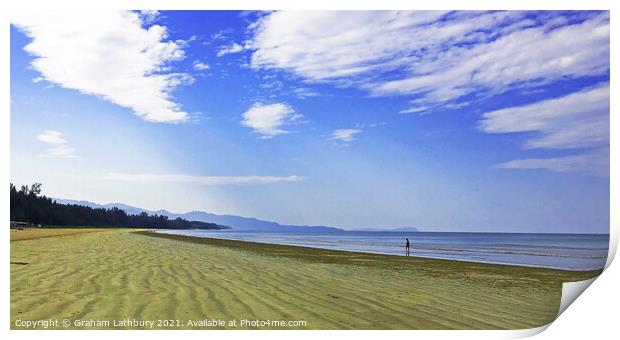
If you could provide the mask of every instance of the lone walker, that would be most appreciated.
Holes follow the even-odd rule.
[[[408,238],[406,238],[406,256],[410,256],[410,242]]]

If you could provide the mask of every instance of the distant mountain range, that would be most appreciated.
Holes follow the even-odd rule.
[[[120,203],[100,204],[87,201],[82,201],[66,199],[60,199],[54,198],[55,201],[61,204],[70,204],[86,206],[94,208],[103,208],[110,209],[114,207],[124,210],[127,214],[136,215],[145,212],[150,215],[163,215],[175,220],[178,217],[187,220],[214,223],[231,227],[235,230],[252,231],[320,231],[324,232],[335,231],[342,231],[342,229],[333,227],[321,226],[307,226],[285,225],[270,221],[265,221],[253,218],[230,215],[220,215],[199,211],[193,211],[186,213],[179,214],[170,212],[166,210],[161,210],[155,211],[143,209]]]
[[[344,231],[343,229],[329,226],[312,226],[286,225],[271,221],[265,221],[254,218],[231,215],[221,215],[200,211],[193,211],[179,214],[170,212],[166,210],[160,210],[154,211],[140,208],[120,203],[100,204],[88,201],[82,201],[66,199],[53,199],[60,204],[70,204],[86,206],[94,208],[103,208],[110,209],[114,207],[124,210],[127,214],[136,215],[145,212],[150,215],[164,215],[171,219],[175,219],[179,217],[186,220],[214,223],[230,227],[235,230],[250,231],[310,231],[333,232]],[[376,231],[415,232],[419,230],[414,227],[406,227],[402,228],[363,228],[355,229],[352,231]]]

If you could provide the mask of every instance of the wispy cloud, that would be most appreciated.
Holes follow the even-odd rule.
[[[426,111],[430,110],[434,107],[426,106],[413,106],[415,107],[410,107],[410,108],[399,111],[399,113],[405,114],[418,113],[422,113]]]
[[[599,176],[609,176],[610,159],[609,148],[603,148],[591,151],[582,154],[562,157],[542,158],[531,158],[514,160],[496,165],[495,168],[510,169],[542,169],[557,172],[580,172],[592,174]]]
[[[98,11],[77,12],[73,11],[44,11],[40,12],[17,12],[11,22],[31,38],[32,42],[25,47],[26,51],[35,57],[31,64],[32,68],[40,73],[42,78],[51,83],[70,89],[74,89],[86,94],[99,96],[113,103],[131,109],[137,115],[147,121],[170,123],[183,122],[188,119],[188,114],[172,99],[171,92],[176,86],[190,82],[192,78],[186,74],[169,72],[169,63],[185,58],[182,46],[172,41],[166,41],[167,29],[159,25],[146,26],[158,17],[156,12],[145,12],[141,14],[136,12]]]
[[[530,104],[483,113],[479,126],[482,131],[489,133],[529,133],[525,139],[523,147],[529,149],[591,149],[578,155],[567,157],[543,159],[527,159],[517,160],[501,164],[500,168],[517,168],[526,169],[543,168],[554,171],[583,171],[587,169],[596,174],[608,173],[609,161],[610,121],[610,85],[606,83],[592,88],[576,92],[560,97],[541,101]]]
[[[78,158],[73,147],[66,145],[63,145],[59,146],[47,149],[47,154],[50,156],[55,157],[74,158]]]
[[[302,118],[301,114],[296,113],[292,107],[285,103],[265,104],[256,103],[249,109],[243,113],[243,119],[241,122],[242,125],[252,128],[256,132],[262,135],[262,138],[271,138],[278,135],[288,133],[288,131],[284,130],[283,126],[297,122]]]
[[[77,158],[77,156],[74,148],[68,145],[67,146],[68,141],[61,136],[64,135],[60,132],[55,130],[47,130],[37,135],[37,139],[42,142],[47,144],[56,145],[56,146],[47,149],[47,156],[69,158]]]
[[[297,98],[304,99],[310,97],[315,97],[319,95],[319,93],[309,88],[304,87],[300,87],[292,90],[292,92]]]
[[[68,142],[62,137],[62,133],[58,131],[52,130],[47,130],[37,135],[37,139],[42,142],[52,144],[63,144]]]
[[[227,33],[226,31],[222,30],[218,31],[218,32],[211,35],[211,39],[214,40],[222,40],[226,39]]]
[[[451,104],[472,93],[494,94],[516,87],[527,87],[562,79],[605,74],[609,71],[609,12],[530,12],[512,11],[502,12],[375,11],[284,12],[271,12],[252,24],[253,37],[250,46],[252,50],[251,64],[254,69],[279,69],[286,70],[311,82],[334,82],[341,86],[356,86],[367,90],[374,95],[404,95],[420,99],[418,105],[402,110],[406,112],[420,111],[422,106]],[[382,77],[389,72],[390,77]]]
[[[268,184],[284,182],[297,182],[304,179],[300,176],[199,176],[180,174],[138,174],[116,173],[110,173],[101,177],[101,179],[107,180],[143,183],[190,183],[202,185],[249,185]]]
[[[558,98],[548,99],[531,104],[503,109],[484,113],[479,125],[480,129],[488,133],[536,132],[534,136],[527,138],[524,147],[529,148],[563,149],[601,146],[609,144],[609,132],[610,92],[609,84],[605,83],[596,87],[572,93]]]
[[[455,46],[432,57],[424,57],[421,61],[421,65],[409,76],[402,79],[390,81],[373,86],[372,91],[377,94],[419,94],[428,101],[443,103],[480,90],[497,93],[515,87],[526,87],[554,81],[567,77],[578,77],[605,74],[609,68],[609,16],[603,14],[580,23],[552,29],[544,25],[511,32],[492,41],[479,43],[470,48],[462,48]]]
[[[362,130],[358,129],[338,129],[333,131],[330,137],[330,140],[334,140],[344,142],[351,142],[355,140],[356,140],[356,135],[362,132]]]

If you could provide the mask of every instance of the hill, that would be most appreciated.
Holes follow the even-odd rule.
[[[272,231],[276,232],[289,231],[309,231],[332,232],[344,231],[343,229],[325,226],[308,226],[286,225],[271,221],[266,221],[254,218],[231,215],[221,215],[200,211],[193,211],[185,213],[175,213],[164,210],[154,211],[135,207],[120,203],[99,204],[87,201],[79,201],[67,199],[55,199],[58,203],[65,204],[74,204],[86,206],[93,208],[103,208],[108,209],[116,207],[125,211],[129,214],[139,214],[144,212],[150,215],[162,215],[172,219],[180,218],[192,221],[198,221],[228,226],[235,230],[252,231]]]
[[[138,213],[134,210],[128,212],[118,207],[101,207],[89,206],[87,202],[70,202],[62,203],[47,197],[41,194],[41,183],[35,183],[31,186],[24,185],[18,190],[11,182],[10,187],[10,215],[11,227],[26,225],[64,226],[112,227],[131,228],[178,229],[228,229],[229,227],[214,223],[184,219],[179,217],[173,218],[159,214],[154,214],[143,211]]]

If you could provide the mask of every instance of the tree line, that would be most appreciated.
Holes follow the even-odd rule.
[[[114,207],[110,209],[100,208],[93,208],[85,206],[70,204],[61,204],[41,194],[42,183],[35,183],[30,186],[22,185],[19,190],[10,182],[10,221],[26,222],[35,225],[40,224],[46,226],[74,226],[107,227],[143,228],[166,229],[226,229],[230,227],[207,222],[195,221],[189,221],[181,218],[171,219],[163,215],[150,215],[145,212],[137,215],[129,215],[124,210]]]

